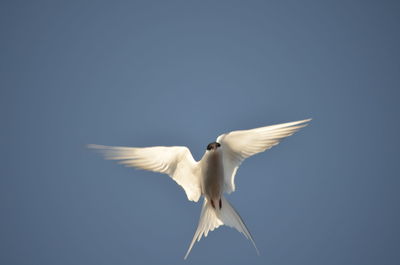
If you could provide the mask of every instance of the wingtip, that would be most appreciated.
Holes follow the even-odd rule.
[[[313,118],[309,118],[305,119],[298,122],[305,123],[310,122]]]
[[[87,143],[86,148],[93,149],[100,149],[104,148],[104,146],[95,144],[88,144]]]
[[[273,125],[275,127],[285,127],[289,128],[290,127],[299,129],[305,127],[309,125],[309,123],[312,119],[313,118],[309,118],[307,119],[301,120],[285,123]]]
[[[299,124],[299,126],[304,127],[309,125],[309,123],[312,119],[313,118],[309,118],[307,119],[301,120],[295,123]]]

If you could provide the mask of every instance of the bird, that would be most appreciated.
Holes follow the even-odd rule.
[[[203,236],[207,237],[209,232],[223,225],[234,228],[250,240],[259,256],[259,251],[252,236],[240,215],[223,195],[235,192],[235,176],[240,165],[247,158],[265,151],[278,144],[282,139],[292,135],[300,129],[308,125],[311,119],[296,121],[272,125],[246,130],[239,130],[219,135],[215,141],[208,144],[204,154],[200,161],[195,161],[188,147],[182,146],[123,147],[91,144],[87,147],[100,151],[107,160],[118,160],[120,164],[130,167],[167,174],[185,191],[188,200],[196,202],[203,196],[203,203],[197,228],[184,258],[186,260],[196,241],[200,241]]]

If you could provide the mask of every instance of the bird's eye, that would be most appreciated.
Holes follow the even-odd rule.
[[[217,147],[220,147],[222,145],[219,143],[217,143]]]

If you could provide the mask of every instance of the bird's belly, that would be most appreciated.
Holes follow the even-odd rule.
[[[223,193],[223,182],[224,176],[222,160],[219,154],[215,152],[215,154],[210,155],[205,172],[203,187],[203,192],[205,196],[209,199],[218,201]]]

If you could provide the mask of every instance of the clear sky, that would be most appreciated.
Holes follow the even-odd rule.
[[[399,158],[400,20],[399,1],[305,1],[1,1],[0,6],[0,144],[0,264],[7,264],[274,264],[372,264],[396,264],[400,259]],[[196,159],[200,159],[207,145],[223,132],[303,119],[313,117],[312,124],[272,149],[245,161],[237,174],[237,191],[227,197],[246,221],[262,255],[258,257],[250,242],[232,228],[219,228],[195,245],[187,262],[183,258],[197,225],[201,204],[189,202],[180,187],[164,175],[122,167],[85,148],[86,143],[127,146],[188,145]]]

